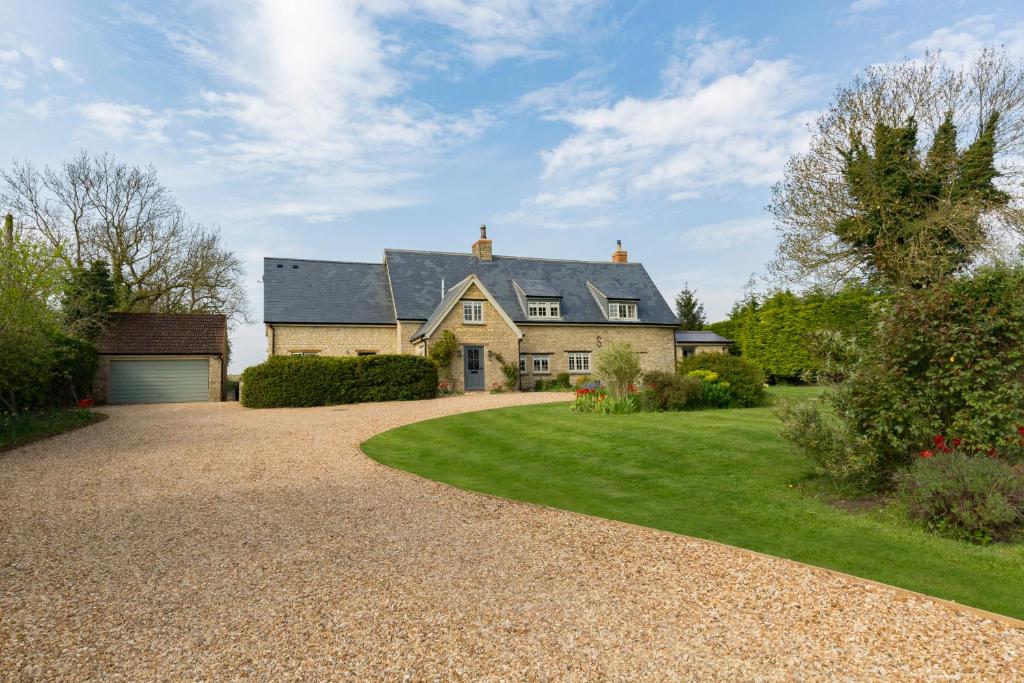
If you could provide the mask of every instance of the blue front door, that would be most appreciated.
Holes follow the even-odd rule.
[[[477,346],[466,346],[464,349],[464,364],[465,390],[469,391],[484,390],[484,384],[483,347]]]

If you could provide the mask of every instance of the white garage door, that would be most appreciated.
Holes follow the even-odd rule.
[[[162,360],[111,360],[109,403],[116,404],[139,403],[196,402],[208,401],[209,393],[208,361],[204,359],[192,360]]]

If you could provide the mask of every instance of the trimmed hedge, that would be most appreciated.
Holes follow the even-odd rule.
[[[427,358],[408,355],[376,355],[360,357],[276,356],[259,365],[247,368],[242,375],[241,405],[252,408],[305,407],[368,402],[427,399],[437,396],[438,376],[436,365]]]
[[[765,378],[761,368],[742,357],[713,353],[703,353],[684,359],[678,363],[677,372],[683,375],[695,370],[707,370],[717,373],[720,381],[729,383],[728,391],[733,396],[733,407],[752,407],[764,405],[768,401],[764,386]]]

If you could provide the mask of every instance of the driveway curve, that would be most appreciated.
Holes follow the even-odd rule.
[[[9,680],[329,680],[795,680],[818,679],[1013,680],[1024,670],[1024,631],[943,604],[725,546],[465,492],[378,465],[361,454],[359,443],[381,430],[458,412],[561,399],[549,394],[463,396],[432,401],[253,412],[231,403],[108,408],[105,423],[0,455],[0,679]]]

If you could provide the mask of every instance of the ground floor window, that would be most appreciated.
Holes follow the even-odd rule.
[[[525,374],[527,371],[527,355],[522,353],[519,357],[519,370],[520,374]]]
[[[319,354],[319,352],[314,350],[301,350],[297,351],[291,351],[290,354],[292,356],[315,356]]]
[[[683,358],[687,358],[692,357],[696,355],[696,346],[681,346]]]
[[[545,355],[533,355],[533,373],[538,374],[548,374],[550,370],[549,356]]]
[[[377,351],[362,350],[356,352],[357,357],[358,356],[370,356],[377,355]]]
[[[586,373],[590,372],[590,352],[567,352],[567,365],[569,373]]]

